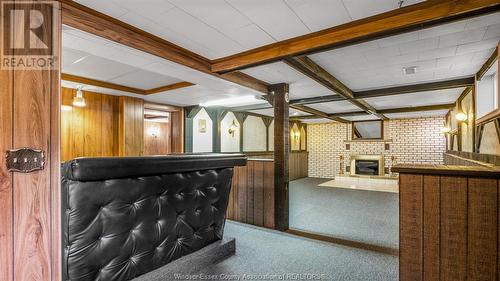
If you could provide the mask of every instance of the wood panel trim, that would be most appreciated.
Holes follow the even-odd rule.
[[[147,95],[159,93],[173,90],[188,87],[196,85],[194,84],[189,82],[183,81],[181,82],[180,82],[163,86],[151,89],[146,90],[142,91],[144,92],[143,94]]]
[[[141,95],[145,94],[144,90],[136,88],[121,85],[103,81],[84,77],[80,76],[73,75],[65,73],[61,73],[61,79],[67,81],[78,83],[85,84],[93,86],[122,91],[137,94],[141,94]]]
[[[407,174],[415,174],[436,175],[459,176],[489,177],[496,178],[500,178],[500,168],[496,167],[478,167],[464,166],[442,165],[409,164],[398,164],[392,168],[392,172]]]
[[[488,59],[483,65],[480,69],[476,74],[476,80],[479,81],[480,81],[486,72],[492,67],[494,63],[498,58],[498,47],[497,47]]]
[[[456,88],[469,87],[474,85],[475,81],[474,77],[469,77],[467,78],[462,78],[443,81],[434,82],[395,87],[385,88],[363,91],[359,91],[354,93],[355,98],[366,98],[386,96],[406,94],[409,93],[414,93],[428,91],[432,91],[450,89]]]
[[[226,72],[280,60],[286,57],[308,54],[325,50],[330,48],[344,46],[366,40],[380,38],[438,24],[476,15],[498,10],[500,4],[495,0],[483,0],[479,1],[467,0],[444,0],[442,1],[428,1],[395,10],[323,30],[261,47],[213,61],[211,68],[213,72]]]

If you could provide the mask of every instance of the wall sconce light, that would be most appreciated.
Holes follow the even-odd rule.
[[[458,112],[455,116],[456,120],[462,122],[466,122],[468,118],[467,114],[463,112]]]
[[[300,132],[296,131],[293,131],[292,134],[293,139],[297,141],[300,137]]]
[[[83,92],[82,90],[83,86],[78,86],[77,89],[76,95],[73,99],[73,105],[79,107],[84,107],[86,106],[86,102],[83,96]]]
[[[234,137],[235,133],[238,128],[237,123],[236,125],[235,120],[233,120],[232,124],[230,126],[228,131],[231,136]]]
[[[441,129],[441,133],[446,134],[450,133],[451,132],[451,128],[447,126],[445,126]]]
[[[152,137],[156,138],[160,135],[160,131],[159,127],[155,126],[151,126],[148,130],[148,132]]]
[[[61,105],[61,110],[67,112],[68,112],[72,110],[72,107],[69,105]]]

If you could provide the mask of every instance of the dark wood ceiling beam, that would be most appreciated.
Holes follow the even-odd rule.
[[[196,85],[194,84],[189,82],[183,81],[184,82],[180,82],[163,86],[147,90],[144,91],[146,95],[154,94],[173,90],[188,87]]]
[[[396,113],[403,113],[414,112],[427,111],[446,110],[454,107],[455,106],[454,102],[449,104],[445,104],[433,105],[424,106],[410,107],[398,108],[379,110],[378,112],[385,114]]]
[[[485,73],[491,68],[498,57],[498,46],[488,59],[476,74],[476,78],[478,81],[481,80]]]
[[[79,76],[63,73],[61,73],[61,79],[67,81],[88,85],[99,87],[116,90],[137,94],[144,95],[145,91],[142,89],[135,88],[116,84],[98,80]]]
[[[334,48],[385,37],[454,21],[469,17],[498,11],[500,7],[498,0],[442,0],[438,1],[427,1],[345,24],[268,45],[212,61],[212,71],[220,73],[242,69],[261,64],[278,61],[287,57],[305,55]]]
[[[245,112],[255,110],[269,109],[274,107],[273,106],[267,103],[261,103],[263,104],[258,104],[235,107],[229,108],[227,109],[231,111],[241,112]]]
[[[304,112],[308,113],[315,116],[319,118],[323,118],[332,120],[343,123],[350,123],[350,121],[340,118],[341,117],[332,116],[326,113],[309,107],[302,105],[294,105],[290,104],[289,107]]]
[[[368,113],[377,115],[380,119],[386,119],[386,117],[381,114],[377,113],[376,109],[364,101],[355,99],[353,91],[340,81],[324,69],[309,58],[305,56],[300,57],[286,58],[284,61],[293,68],[307,76],[327,88],[343,97],[350,102]]]
[[[354,92],[354,97],[358,99],[396,95],[429,91],[443,90],[447,89],[467,87],[473,85],[474,85],[474,77],[468,77],[466,78],[454,79],[450,80],[418,84],[385,88],[363,91]]]
[[[326,96],[313,97],[309,98],[295,99],[290,101],[290,104],[294,104],[303,105],[321,103],[328,102],[332,102],[346,100],[346,98],[342,96],[338,95],[328,95]]]

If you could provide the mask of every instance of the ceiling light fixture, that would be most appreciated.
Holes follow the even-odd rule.
[[[202,107],[223,106],[234,106],[247,104],[249,103],[253,103],[257,101],[263,101],[259,99],[258,99],[254,96],[242,96],[240,97],[229,98],[223,99],[215,100],[202,103],[198,104]]]
[[[234,119],[233,119],[232,123],[229,128],[228,132],[233,138],[235,134],[238,128],[238,127]]]
[[[73,99],[73,105],[77,107],[84,107],[86,106],[86,102],[83,96],[83,92],[82,90],[83,86],[79,85],[78,87],[77,85],[77,90],[76,95]]]
[[[84,56],[80,58],[73,62],[72,64],[76,64],[86,59],[88,56]]]

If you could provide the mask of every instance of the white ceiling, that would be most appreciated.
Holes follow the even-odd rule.
[[[356,121],[373,120],[377,120],[380,118],[374,115],[360,115],[358,116],[351,116],[341,117],[344,119],[351,121]]]
[[[248,112],[250,112],[263,115],[270,116],[270,117],[274,116],[274,112],[273,108],[270,108],[268,109],[252,110]],[[307,116],[311,114],[304,112],[291,108],[289,108],[289,116]]]
[[[433,117],[443,117],[447,114],[448,110],[438,110],[436,111],[431,111],[411,112],[403,113],[385,114],[385,116],[391,119],[408,119],[412,118]]]
[[[500,38],[500,13],[488,15],[447,24],[355,45],[315,54],[309,57],[324,68],[354,91],[376,88],[435,81],[474,75],[493,52]],[[413,75],[404,75],[402,69],[410,66],[417,66],[417,73]]]
[[[270,84],[283,83],[288,83],[289,85],[290,99],[296,99],[330,95],[334,94],[331,91],[308,77],[289,66],[283,62],[274,63],[263,65],[243,70],[244,73]]]
[[[362,110],[348,101],[337,101],[335,102],[329,102],[318,104],[308,104],[307,106],[317,110],[323,111],[323,112],[331,114],[332,113],[340,113],[358,111],[362,111]]]
[[[98,91],[106,94],[137,96],[149,101],[183,106],[200,104],[211,100],[250,95],[260,95],[260,93],[242,86],[157,57],[75,29],[65,26],[63,30],[63,45],[62,72],[108,82],[144,89],[149,89],[170,84],[181,81],[187,81],[197,85],[150,95],[135,95],[120,91],[105,89],[86,85],[85,89]],[[77,87],[76,83],[64,83],[69,87]]]
[[[405,94],[394,96],[386,96],[363,99],[378,110],[394,108],[412,107],[443,104],[447,104],[454,103],[458,98],[464,90],[466,88],[458,88],[454,89],[450,89],[434,91],[430,91],[415,93]]]
[[[268,44],[331,27],[398,8],[398,0],[218,0],[203,1],[199,0],[85,0],[75,0],[79,3],[130,24],[210,59],[214,59],[230,55]],[[404,0],[404,6],[422,2],[422,0]]]

